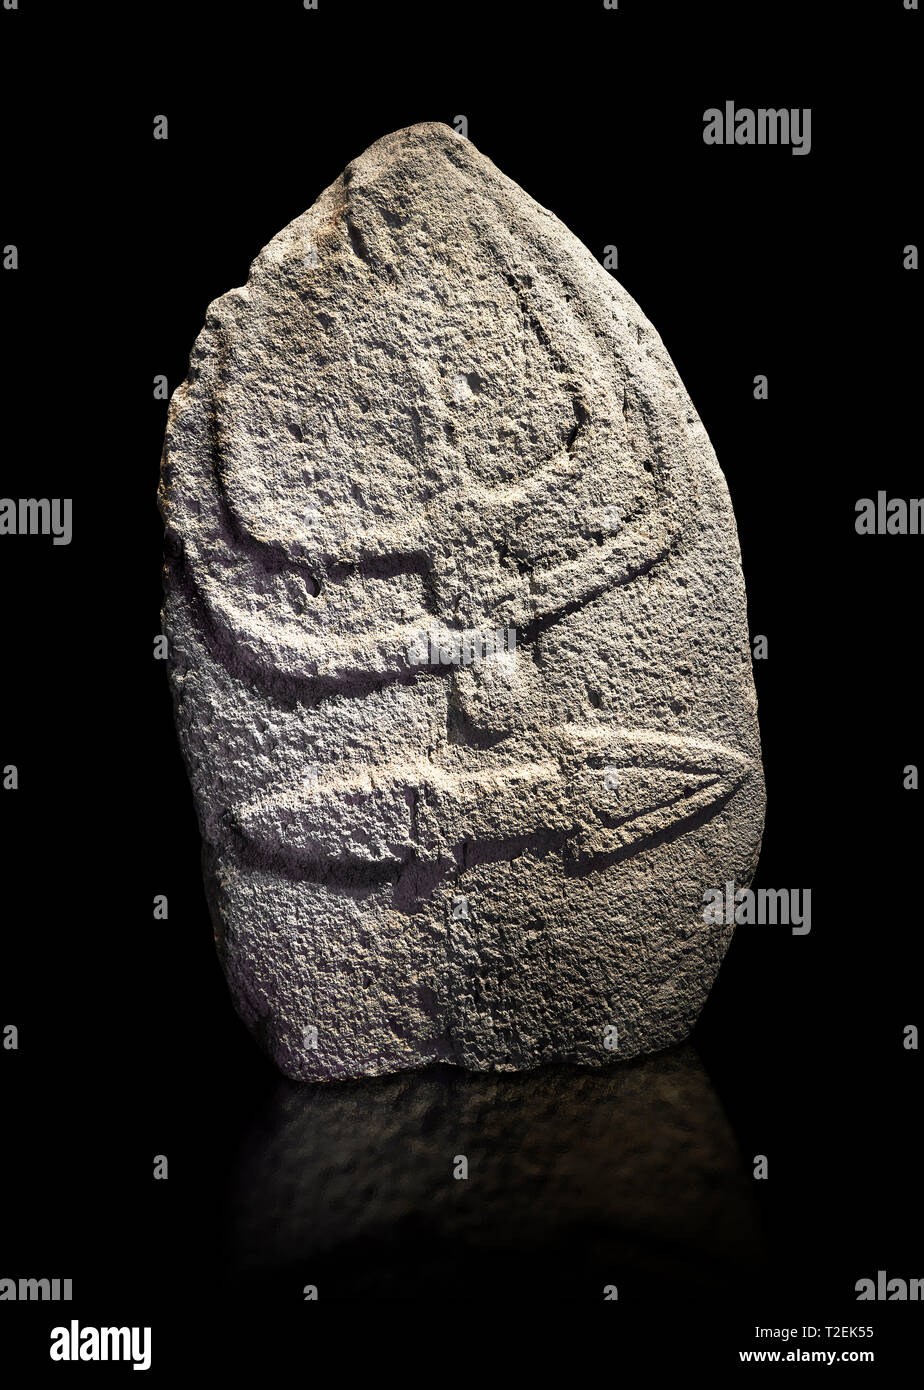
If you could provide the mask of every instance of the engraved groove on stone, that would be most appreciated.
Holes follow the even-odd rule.
[[[474,1069],[513,1070],[556,1059],[604,1066],[603,1028],[618,1024],[621,1058],[669,1046],[688,1034],[716,974],[732,929],[702,922],[702,890],[730,879],[745,887],[755,870],[765,804],[743,587],[729,494],[702,426],[660,339],[628,295],[561,223],[447,127],[426,123],[380,139],[254,259],[247,284],[211,304],[168,418],[159,499],[165,525],[165,625],[178,730],[203,836],[205,881],[219,955],[240,1014],[286,1074],[308,1080],[377,1073],[444,1059]],[[514,628],[517,648],[467,665],[415,665],[409,652],[420,634],[486,632]]]

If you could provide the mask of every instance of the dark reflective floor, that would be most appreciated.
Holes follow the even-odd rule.
[[[277,1300],[313,1283],[328,1298],[431,1299],[533,1296],[537,1293],[603,1300],[605,1286],[615,1285],[620,1300],[648,1304],[662,1293],[723,1294],[758,1276],[761,1263],[754,1183],[697,1053],[687,1045],[667,1053],[597,1071],[560,1066],[517,1075],[478,1075],[442,1066],[379,1080],[308,1087],[282,1082],[244,1142],[231,1173],[229,1273],[234,1283]]]

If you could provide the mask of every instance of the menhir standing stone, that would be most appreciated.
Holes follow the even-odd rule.
[[[478,1070],[528,1068],[553,1059],[596,1065],[666,1047],[688,1034],[713,982],[733,929],[703,922],[704,889],[753,877],[765,804],[738,545],[727,489],[705,432],[658,336],[631,299],[568,230],[445,125],[421,124],[380,139],[255,259],[247,284],[214,302],[193,351],[189,377],[171,401],[160,498],[167,535],[165,624],[178,731],[196,802],[218,949],[239,1012],[286,1074],[305,1080],[380,1074],[439,1060]]]

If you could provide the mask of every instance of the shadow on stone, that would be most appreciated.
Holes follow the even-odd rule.
[[[385,1301],[603,1299],[605,1286],[616,1285],[620,1302],[647,1306],[663,1298],[697,1301],[730,1294],[760,1274],[760,1244],[752,1178],[696,1051],[686,1046],[642,1060],[597,1071],[560,1066],[512,1075],[475,1074],[441,1066],[381,1079],[309,1086],[282,1083],[245,1142],[232,1175],[230,1272],[235,1285],[284,1303],[302,1301],[304,1285],[317,1285],[318,1298]],[[454,1177],[465,1158],[468,1178]]]

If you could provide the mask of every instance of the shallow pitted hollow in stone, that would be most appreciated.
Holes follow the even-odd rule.
[[[312,1080],[387,1073],[442,1060],[475,1070],[518,1070],[557,1060],[596,1066],[664,1048],[687,1036],[713,983],[733,928],[703,922],[704,890],[754,876],[765,802],[739,551],[727,488],[704,430],[659,337],[633,301],[571,233],[450,128],[432,122],[382,138],[256,257],[246,285],[213,302],[170,410],[159,495],[167,534],[164,610],[176,720],[203,836],[205,875],[220,956],[238,1010],[285,1074]]]

